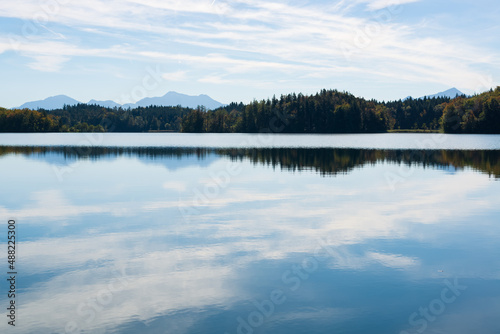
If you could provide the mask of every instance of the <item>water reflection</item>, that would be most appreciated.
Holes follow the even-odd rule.
[[[42,147],[26,146],[0,146],[0,156],[12,153],[25,155],[45,160],[52,163],[66,164],[81,159],[89,159],[93,160],[126,156],[133,156],[146,161],[154,162],[162,159],[171,160],[175,158],[179,161],[187,157],[195,157],[199,164],[207,165],[206,160],[213,156],[228,157],[234,160],[240,160],[247,159],[251,162],[280,168],[293,171],[314,170],[323,175],[333,175],[347,173],[358,167],[379,162],[385,162],[436,168],[446,168],[463,169],[468,167],[487,174],[495,178],[500,178],[500,150],[384,150],[362,149],[336,149],[332,148],[306,149],[277,148],[259,149],[221,149],[199,148],[167,148],[145,147],[87,147],[53,146]]]
[[[498,177],[498,151],[391,151],[336,149],[267,149],[261,150],[126,148],[91,148],[82,152],[73,147],[3,147],[0,159],[0,182],[6,191],[0,194],[0,216],[19,219],[20,250],[19,271],[23,276],[19,309],[19,333],[109,333],[384,333],[417,332],[425,319],[428,332],[496,333],[499,292],[500,183],[491,181],[488,175]],[[429,320],[418,314],[420,307],[428,307],[456,277],[465,290]],[[72,167],[61,180],[54,176],[54,168]],[[387,174],[401,177],[396,184],[387,179]],[[222,172],[234,171],[227,181]],[[409,319],[414,312],[418,312],[412,323]]]

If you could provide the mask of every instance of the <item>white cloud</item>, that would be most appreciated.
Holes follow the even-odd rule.
[[[396,12],[397,8],[397,7],[405,4],[417,2],[422,0],[362,0],[362,2],[365,2],[369,4],[367,5],[370,10],[378,10],[383,9],[389,7],[393,7]]]
[[[35,61],[28,64],[29,67],[36,70],[46,72],[55,72],[60,70],[66,62],[71,58],[57,55],[33,55],[32,57]]]
[[[162,78],[163,78],[168,81],[185,81],[188,79],[186,71],[174,71],[176,72],[171,72],[162,74]]]

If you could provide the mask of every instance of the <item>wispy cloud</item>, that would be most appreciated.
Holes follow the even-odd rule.
[[[321,82],[350,82],[362,75],[366,81],[383,82],[433,83],[456,86],[466,89],[475,89],[486,76],[495,74],[491,67],[499,57],[498,50],[487,49],[476,41],[469,41],[457,34],[453,36],[432,34],[426,25],[402,20],[406,5],[419,0],[361,0],[353,2],[317,3],[305,2],[300,5],[286,1],[239,0],[231,1],[219,0],[215,2],[198,0],[181,1],[135,0],[121,1],[119,5],[101,0],[62,4],[49,12],[35,0],[27,0],[20,3],[0,5],[0,16],[21,19],[32,29],[25,29],[14,35],[19,42],[14,48],[5,37],[0,43],[0,53],[12,50],[34,60],[28,64],[33,69],[43,71],[57,71],[74,59],[90,62],[97,57],[103,59],[131,59],[135,61],[168,64],[173,70],[164,75],[172,81],[185,81],[188,73],[201,84],[255,86],[269,75],[282,84],[297,82],[306,85],[314,78]],[[33,18],[45,16],[44,29]],[[174,70],[179,63],[183,64],[182,68]],[[425,18],[429,22],[433,21],[433,16]]]

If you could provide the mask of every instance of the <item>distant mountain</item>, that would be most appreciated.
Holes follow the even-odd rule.
[[[126,104],[122,106],[125,108],[145,107],[150,105],[167,106],[174,106],[181,105],[182,107],[195,108],[198,106],[204,106],[208,109],[216,109],[223,106],[223,104],[211,98],[207,95],[191,96],[171,91],[160,97],[147,97],[138,101],[137,103],[133,104]]]
[[[425,97],[428,98],[447,97],[451,98],[452,99],[458,95],[460,96],[465,94],[455,88],[452,88],[447,90],[436,94],[424,96],[424,97],[420,97],[419,99],[423,99]]]
[[[59,95],[55,96],[49,97],[43,100],[34,101],[25,103],[18,108],[22,109],[26,108],[35,110],[40,109],[44,109],[49,110],[62,108],[65,105],[75,105],[82,102],[78,101],[65,95]]]
[[[440,97],[448,97],[452,99],[459,95],[459,96],[464,95],[462,92],[455,88],[452,88],[445,91],[437,93],[437,94],[423,96],[418,98],[418,99],[422,99],[426,98],[429,99]],[[409,96],[405,97],[407,98],[402,99],[402,101],[408,100],[409,99],[413,97]]]
[[[86,103],[90,105],[92,105],[93,104],[104,107],[109,108],[120,107],[121,105],[111,100],[109,100],[101,101],[93,99]]]
[[[95,104],[104,107],[112,108],[121,106],[125,108],[129,108],[144,107],[152,105],[163,106],[174,106],[181,105],[182,107],[195,108],[198,106],[204,106],[208,109],[216,109],[224,105],[206,95],[191,96],[171,91],[160,97],[148,97],[140,100],[136,103],[132,104],[131,103],[122,105],[111,100],[100,101],[92,99],[86,104]],[[38,109],[45,109],[49,110],[62,108],[65,105],[75,105],[81,102],[64,95],[57,95],[59,96],[50,97],[44,100],[28,102],[19,107],[21,109],[25,108],[37,110]]]

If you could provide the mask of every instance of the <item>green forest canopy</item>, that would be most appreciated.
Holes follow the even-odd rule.
[[[500,86],[495,89],[472,97],[459,96],[454,99],[440,98],[411,99],[388,102],[381,102],[356,97],[349,93],[335,90],[323,90],[313,95],[290,94],[259,101],[253,101],[248,104],[232,103],[221,108],[206,111],[202,106],[195,109],[179,107],[150,106],[131,109],[115,108],[107,108],[90,104],[79,104],[54,110],[6,109],[0,107],[0,132],[132,132],[165,131],[232,133],[236,132],[245,133],[269,132],[274,133],[374,133],[392,130],[439,130],[449,133],[500,133]]]

